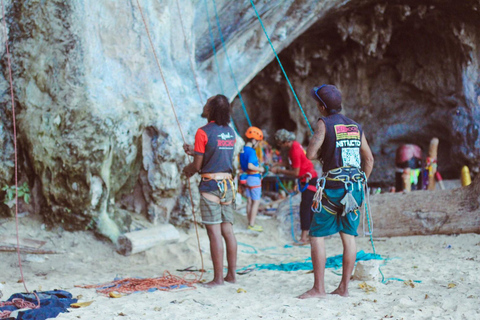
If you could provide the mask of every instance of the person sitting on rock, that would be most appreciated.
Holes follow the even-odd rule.
[[[237,243],[233,230],[234,215],[233,210],[233,204],[235,192],[232,179],[234,147],[236,140],[235,133],[228,125],[230,121],[231,106],[227,98],[223,95],[217,95],[208,99],[203,109],[202,117],[207,118],[208,124],[198,129],[196,133],[194,146],[185,144],[184,149],[187,154],[194,156],[193,162],[186,166],[183,171],[188,178],[199,172],[202,178],[198,188],[201,194],[200,205],[203,225],[205,224],[210,243],[210,249],[214,272],[214,279],[205,285],[210,287],[224,284],[224,281],[235,283],[236,277]],[[224,245],[221,237],[225,240],[228,266],[227,276],[223,279],[223,263]]]
[[[288,157],[292,170],[277,168],[281,165],[284,166],[284,163],[278,163],[273,165],[275,166],[269,170],[273,173],[282,174],[300,179],[302,195],[300,207],[300,211],[301,237],[298,244],[304,245],[309,243],[308,234],[313,214],[311,207],[314,194],[316,190],[316,182],[318,175],[314,168],[313,163],[307,158],[304,150],[300,143],[295,140],[295,134],[284,129],[279,129],[275,135],[275,139],[278,146],[289,150]]]
[[[331,293],[343,296],[348,296],[348,286],[355,263],[356,257],[356,245],[355,240],[360,219],[360,213],[358,209],[364,198],[362,185],[371,174],[374,161],[372,153],[365,137],[365,133],[357,122],[340,114],[342,98],[340,91],[334,85],[323,85],[312,89],[312,96],[317,103],[317,107],[323,117],[318,120],[315,132],[307,148],[307,158],[312,159],[320,159],[323,163],[323,177],[319,178],[319,193],[322,197],[315,196],[314,201],[319,201],[310,229],[311,249],[311,254],[314,273],[314,287],[298,297],[305,298],[322,297],[326,295],[325,291],[324,278],[326,258],[324,238],[339,232],[343,246],[343,271],[341,281],[337,289]]]
[[[260,167],[258,158],[256,154],[255,148],[259,142],[263,140],[263,133],[258,127],[249,127],[247,130],[245,135],[247,140],[242,153],[240,153],[239,157],[241,168],[247,176],[246,181],[247,213],[248,227],[247,225],[248,230],[261,232],[263,229],[260,225],[256,225],[255,222],[260,202],[262,192],[261,175],[265,170],[263,167]]]

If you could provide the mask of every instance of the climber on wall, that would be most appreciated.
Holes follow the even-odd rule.
[[[312,159],[320,159],[323,163],[324,174],[319,180],[317,185],[319,189],[315,195],[313,203],[318,202],[310,229],[312,262],[314,270],[314,287],[303,294],[299,298],[309,298],[325,296],[324,278],[326,257],[324,237],[340,232],[343,248],[343,272],[341,281],[337,289],[331,293],[343,296],[348,296],[348,286],[355,263],[356,257],[356,247],[355,238],[360,219],[360,213],[358,209],[364,199],[362,185],[372,172],[374,159],[361,126],[354,121],[340,114],[342,97],[340,92],[334,85],[323,85],[312,89],[312,97],[316,100],[318,109],[323,117],[318,120],[315,132],[307,149],[307,158]]]
[[[285,166],[285,163],[280,163],[274,164],[270,171],[273,173],[282,174],[300,179],[302,194],[302,198],[300,206],[301,237],[298,244],[309,244],[308,234],[313,214],[311,207],[312,202],[316,189],[315,185],[318,175],[311,161],[306,156],[303,148],[299,142],[295,141],[295,134],[284,129],[279,129],[275,135],[275,139],[279,147],[286,148],[289,150],[288,156],[292,170],[278,168],[278,166]]]
[[[185,144],[184,149],[187,154],[194,156],[193,162],[186,166],[183,171],[188,178],[199,172],[202,178],[199,187],[201,195],[200,206],[203,224],[205,224],[210,243],[210,248],[214,271],[214,277],[212,281],[204,284],[210,287],[223,284],[225,281],[234,283],[236,279],[237,242],[233,230],[234,215],[233,210],[233,204],[235,192],[232,179],[234,147],[236,139],[234,131],[229,127],[231,108],[227,98],[223,95],[217,95],[208,99],[203,109],[202,117],[207,118],[208,124],[198,129],[196,133],[194,146]],[[224,248],[222,237],[225,240],[228,266],[227,276],[223,279],[223,258]]]

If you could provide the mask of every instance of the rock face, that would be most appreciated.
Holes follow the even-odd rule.
[[[308,92],[313,86],[328,83],[336,84],[343,93],[344,113],[362,124],[376,160],[375,169],[370,181],[393,184],[394,179],[395,151],[400,144],[413,143],[421,146],[426,154],[431,137],[440,138],[438,167],[444,178],[458,179],[461,166],[468,165],[477,173],[479,169],[480,149],[479,125],[480,121],[479,24],[479,1],[467,1],[459,3],[448,1],[421,2],[395,1],[391,3],[372,1],[351,1],[341,7],[330,10],[280,54],[280,58],[304,106],[310,122],[315,123],[319,114]],[[297,140],[307,143],[309,132],[295,100],[280,72],[277,62],[273,61],[250,82],[242,92],[249,112],[258,120],[257,124],[271,132],[283,127],[297,132]],[[239,102],[235,101],[237,116],[241,117]],[[244,130],[246,124],[244,120],[239,125],[240,131]]]
[[[93,227],[112,240],[130,229],[133,214],[140,214],[155,222],[171,221],[180,224],[191,220],[191,209],[185,179],[179,176],[183,167],[189,160],[181,148],[183,141],[147,36],[137,1],[96,1],[33,0],[29,1],[6,1],[7,30],[11,52],[17,116],[20,180],[29,182],[33,198],[30,209],[41,213],[51,223],[61,223],[70,230]],[[465,162],[477,164],[480,158],[478,130],[479,117],[478,34],[478,1],[438,1],[435,7],[405,4],[411,1],[396,1],[394,5],[379,5],[374,0],[282,1],[255,1],[258,11],[303,103],[310,122],[314,123],[317,113],[307,94],[310,87],[321,82],[336,83],[344,92],[346,113],[356,118],[364,127],[379,165],[374,180],[390,179],[387,173],[397,144],[410,141],[424,146],[434,134],[441,140],[440,163],[448,173]],[[139,0],[187,143],[192,143],[196,129],[205,123],[198,115],[207,97],[221,92],[232,100],[241,89],[253,124],[271,130],[283,127],[296,131],[299,140],[305,141],[308,129],[275,63],[273,54],[249,1],[172,0],[168,1]],[[5,50],[1,48],[2,62],[0,128],[0,141],[4,151],[0,159],[1,185],[13,185],[13,127]],[[241,133],[247,128],[241,107],[234,102],[234,119]],[[192,180],[194,203],[198,203],[197,181]]]

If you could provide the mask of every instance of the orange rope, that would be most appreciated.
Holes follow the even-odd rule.
[[[172,110],[176,119],[179,130],[182,136],[183,141],[186,145],[186,140],[181,127],[175,108],[174,104],[169,91],[167,83],[163,74],[163,72],[157,56],[156,52],[143,12],[142,8],[138,0],[136,0],[146,31],[149,40],[154,56],[157,66],[159,70],[171,105]],[[191,207],[192,207],[192,213],[194,221],[194,225],[195,227],[199,251],[201,259],[201,264],[202,266],[199,281],[201,280],[205,271],[204,268],[204,262],[200,244],[198,229],[195,213],[193,200],[190,183],[189,179],[187,179],[187,183],[189,191]]]
[[[77,285],[74,287],[87,288],[95,288],[97,292],[108,296],[110,293],[115,292],[127,294],[142,291],[147,291],[150,289],[154,288],[161,291],[170,291],[176,289],[181,289],[185,286],[190,290],[195,289],[194,284],[199,281],[195,273],[188,273],[183,277],[179,277],[171,274],[167,271],[165,271],[162,277],[141,279],[133,278],[127,278],[102,284],[92,285]],[[195,279],[187,279],[187,275],[193,275]]]

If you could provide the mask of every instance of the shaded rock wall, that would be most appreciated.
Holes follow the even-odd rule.
[[[19,2],[7,2],[7,27],[13,55],[14,88],[18,117],[21,179],[29,182],[34,200],[30,210],[41,213],[49,222],[60,223],[71,229],[94,227],[112,240],[131,227],[132,216],[139,213],[154,222],[189,223],[191,212],[185,180],[180,177],[181,169],[189,160],[180,148],[183,142],[151,50],[136,1],[97,1],[32,0]],[[345,92],[345,110],[363,122],[377,158],[388,157],[393,146],[386,149],[388,139],[398,142],[415,131],[411,125],[402,133],[399,121],[431,124],[432,130],[470,161],[479,155],[470,143],[478,144],[478,131],[473,124],[467,136],[451,132],[478,122],[478,58],[475,2],[467,1],[460,12],[452,14],[442,30],[435,10],[422,13],[417,8],[407,15],[405,7],[377,6],[375,1],[304,1],[255,1],[255,2],[277,51],[282,53],[282,58],[312,124],[318,115],[306,95],[307,89],[320,82],[334,82]],[[192,143],[195,130],[205,122],[198,115],[207,96],[223,92],[232,100],[238,92],[230,72],[229,60],[239,89],[244,89],[245,100],[254,123],[272,130],[283,126],[297,131],[300,140],[305,140],[307,130],[277,67],[270,63],[274,57],[249,2],[220,0],[215,1],[229,59],[221,43],[212,1],[194,0],[164,1],[140,0],[187,142]],[[6,80],[5,55],[2,47],[2,62],[0,128],[0,142],[4,148],[0,162],[1,184],[12,185],[12,124]],[[419,52],[415,46],[431,39],[439,54],[429,60],[428,41]],[[242,132],[245,128],[239,106],[234,106],[234,117]],[[199,98],[190,66],[190,55],[200,88]],[[199,203],[196,181],[192,180],[195,204]],[[186,34],[185,42],[180,22],[179,7]],[[398,134],[380,135],[387,127]],[[422,144],[429,140],[430,134],[420,136]],[[461,24],[457,13],[469,17]],[[411,112],[411,105],[419,105],[416,109],[418,116]],[[422,21],[436,22],[429,29]],[[446,7],[453,1],[437,1]],[[211,43],[212,33],[218,64]],[[442,131],[439,122],[449,129]],[[440,80],[425,79],[433,75]],[[360,103],[364,108],[352,108]],[[443,63],[447,57],[452,63]]]
[[[282,52],[280,57],[306,110],[310,122],[315,123],[319,114],[309,94],[310,87],[324,83],[333,83],[343,91],[344,113],[360,122],[364,128],[376,160],[375,169],[370,181],[393,184],[394,178],[394,161],[396,148],[403,143],[414,143],[419,145],[427,152],[430,139],[435,136],[439,137],[439,169],[445,178],[458,178],[461,166],[467,164],[477,172],[480,155],[480,140],[479,131],[480,117],[479,30],[479,1],[465,1],[460,3],[448,1],[391,1],[387,3],[375,1],[352,1],[338,9],[332,9]],[[274,60],[246,86],[242,93],[252,114],[260,113],[257,124],[271,132],[283,127],[296,131],[298,140],[307,143],[309,134],[308,129],[293,96],[281,74],[277,64]],[[243,119],[239,124],[241,132],[247,126]],[[279,111],[283,115],[286,110],[291,117],[279,117]],[[241,119],[241,113],[237,110],[237,117]]]

